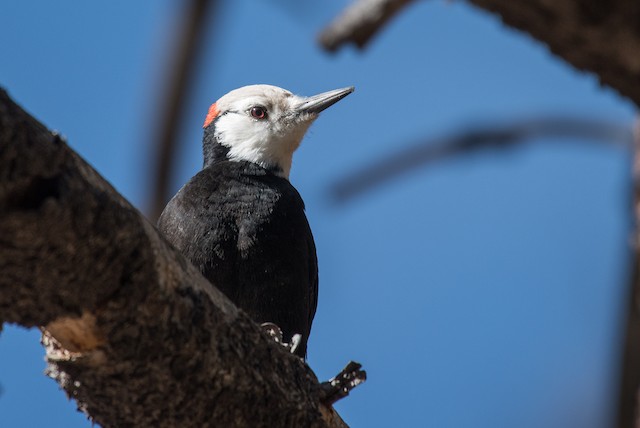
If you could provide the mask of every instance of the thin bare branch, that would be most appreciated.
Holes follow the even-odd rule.
[[[640,118],[636,123],[634,135],[633,155],[633,199],[632,203],[635,228],[632,242],[633,256],[633,271],[629,288],[628,311],[627,315],[624,348],[620,384],[620,391],[617,427],[622,428],[640,428],[639,414],[640,370],[640,237]]]
[[[420,168],[432,163],[480,149],[493,148],[506,148],[530,139],[540,137],[570,137],[579,138],[589,141],[628,145],[631,140],[631,130],[627,127],[617,124],[596,120],[556,117],[558,118],[539,118],[521,121],[507,125],[487,126],[435,139],[430,139],[420,144],[411,146],[397,153],[386,156],[381,160],[360,170],[333,185],[331,191],[333,198],[339,202],[343,202],[374,188],[380,184],[413,169]]]
[[[173,62],[168,77],[168,81],[161,92],[166,93],[158,119],[154,123],[152,129],[158,129],[159,133],[152,136],[153,142],[150,146],[153,152],[149,159],[157,159],[157,164],[153,174],[151,183],[153,187],[149,210],[149,218],[153,220],[157,219],[171,196],[169,191],[174,161],[176,157],[178,142],[177,138],[180,127],[183,112],[185,107],[196,65],[204,46],[204,36],[206,32],[206,23],[211,11],[216,9],[218,2],[214,0],[191,0],[185,4],[185,12],[173,55]]]

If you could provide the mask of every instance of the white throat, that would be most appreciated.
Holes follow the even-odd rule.
[[[227,156],[230,160],[253,162],[267,169],[272,169],[279,176],[288,179],[291,170],[293,153],[299,146],[306,132],[312,121],[299,122],[294,125],[264,123],[263,127],[247,126],[243,117],[235,114],[228,114],[219,118],[216,124],[215,137],[218,143],[230,149]]]

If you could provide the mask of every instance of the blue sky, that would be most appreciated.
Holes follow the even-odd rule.
[[[181,146],[172,187],[176,190],[201,167],[201,125],[209,105],[229,90],[252,83],[274,84],[305,95],[354,84],[357,92],[322,114],[294,158],[291,180],[303,196],[317,243],[320,268],[320,300],[309,346],[309,364],[323,380],[333,375],[351,358],[364,364],[370,380],[336,407],[350,426],[606,428],[612,424],[629,264],[629,155],[624,149],[557,139],[536,140],[508,152],[488,150],[433,164],[393,180],[340,206],[330,202],[329,187],[351,172],[421,140],[466,129],[473,124],[506,123],[517,118],[558,113],[609,119],[630,124],[636,112],[630,103],[599,84],[594,76],[573,70],[527,36],[502,26],[498,19],[463,2],[418,2],[389,25],[363,53],[348,48],[331,57],[316,46],[316,33],[348,3],[335,0],[304,6],[293,1],[229,1],[220,15],[209,17],[206,54],[200,63],[180,136]],[[155,131],[179,8],[172,1],[54,2],[27,0],[0,4],[0,85],[47,126],[63,133],[74,148],[137,207],[144,211],[148,200]],[[90,423],[42,372],[45,364],[37,333],[8,326],[0,337],[0,412],[4,426],[90,427]]]

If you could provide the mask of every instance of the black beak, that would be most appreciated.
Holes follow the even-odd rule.
[[[294,108],[297,113],[304,113],[317,114],[326,109],[353,92],[355,88],[352,85],[351,87],[343,88],[330,91],[304,98],[300,104]]]

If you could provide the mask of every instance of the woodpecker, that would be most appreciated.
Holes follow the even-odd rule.
[[[319,113],[353,92],[353,87],[339,89],[308,97],[298,96],[284,89],[269,85],[250,85],[229,92],[210,107],[204,123],[203,151],[204,159],[203,169],[188,181],[170,201],[161,215],[158,224],[165,237],[195,265],[211,283],[217,287],[258,323],[274,323],[281,329],[284,341],[291,342],[298,335],[299,343],[292,349],[299,357],[306,357],[307,342],[317,305],[318,289],[318,270],[315,244],[305,213],[304,203],[296,189],[289,182],[293,153],[299,146],[306,132]]]

